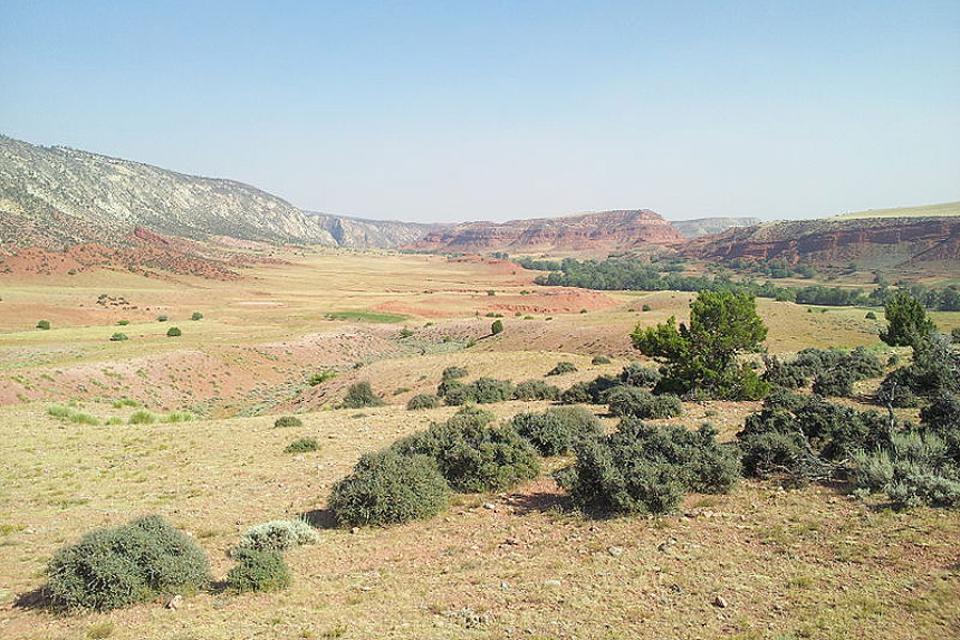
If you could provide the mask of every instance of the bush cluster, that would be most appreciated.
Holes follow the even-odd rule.
[[[571,362],[567,361],[560,361],[550,370],[544,375],[549,376],[555,376],[575,372],[577,371],[577,367]]]
[[[522,413],[515,416],[511,422],[513,428],[533,445],[541,455],[550,456],[565,454],[572,450],[576,444],[585,439],[601,435],[601,424],[593,412],[581,407],[559,407],[549,409],[542,413]]]
[[[775,357],[765,358],[766,369],[763,379],[773,385],[789,389],[796,389],[806,386],[812,377],[814,381],[814,392],[824,396],[848,396],[852,394],[852,385],[858,381],[878,377],[883,374],[883,366],[877,355],[862,347],[858,347],[852,350],[807,348],[800,351],[793,360],[785,362]]]
[[[409,400],[406,406],[407,410],[419,410],[437,408],[441,403],[441,399],[437,396],[433,394],[417,394]]]
[[[552,400],[557,400],[560,395],[560,390],[557,386],[550,385],[539,379],[533,379],[516,384],[513,394],[513,399],[525,401]]]
[[[313,544],[319,542],[320,537],[316,529],[303,519],[296,519],[292,520],[275,520],[256,525],[247,529],[242,535],[240,541],[232,553],[236,557],[236,550],[249,549],[260,551],[270,551],[283,552],[302,545]]]
[[[442,474],[453,489],[460,492],[477,492],[505,490],[524,480],[535,477],[539,470],[539,463],[535,449],[509,425],[497,427],[492,425],[493,415],[476,407],[466,406],[445,422],[433,424],[428,430],[417,433],[393,443],[393,450],[405,455],[427,455],[435,460]]]
[[[351,474],[336,484],[328,501],[338,523],[344,526],[357,526],[361,525],[384,526],[430,517],[440,512],[447,505],[450,488],[433,458],[426,455],[406,455],[393,448],[362,456]]]
[[[644,366],[638,362],[632,362],[625,366],[619,376],[620,381],[623,385],[639,387],[647,387],[651,388],[658,384],[662,377],[658,371]]]
[[[471,383],[464,384],[457,381],[442,381],[437,394],[443,396],[447,405],[458,406],[470,403],[486,404],[506,401],[512,399],[514,392],[514,386],[509,380],[502,380],[486,377],[482,377]]]
[[[294,416],[283,416],[276,419],[274,423],[274,428],[282,428],[301,427],[303,423],[300,419]]]
[[[641,388],[628,386],[622,386],[610,390],[606,397],[610,412],[614,415],[621,417],[631,417],[643,419],[657,419],[677,416],[681,413],[682,407],[681,401],[677,396],[670,394],[655,395]]]
[[[349,387],[345,396],[341,404],[341,408],[361,408],[382,406],[384,403],[382,399],[374,393],[369,382],[365,381],[361,381],[353,384]]]
[[[745,473],[759,477],[781,476],[797,483],[841,477],[849,470],[849,461],[855,452],[862,449],[870,450],[888,444],[891,433],[891,425],[886,417],[872,411],[862,412],[828,402],[818,396],[804,396],[781,390],[769,395],[760,411],[748,417],[741,432],[737,436],[742,451]]]
[[[190,592],[205,587],[210,581],[208,560],[201,548],[189,537],[176,529],[159,515],[140,518],[120,527],[95,530],[83,536],[79,542],[60,549],[52,558],[47,568],[48,582],[47,588],[54,603],[65,609],[85,609],[108,610],[151,599],[161,594]]]
[[[610,364],[611,360],[608,356],[602,355],[596,355],[591,361],[591,365],[601,365]]]
[[[617,431],[605,437],[584,440],[577,447],[577,460],[574,465],[558,472],[557,481],[569,492],[574,503],[587,513],[597,516],[638,513],[665,513],[675,509],[686,491],[721,493],[729,491],[739,477],[739,464],[735,451],[716,443],[716,430],[706,424],[695,432],[679,426],[652,427],[632,418],[622,421]]]
[[[910,365],[894,370],[883,380],[877,393],[877,401],[882,404],[898,407],[913,407],[944,393],[953,394],[960,394],[960,352],[953,347],[945,336],[931,335],[917,342],[913,349],[913,361]]]

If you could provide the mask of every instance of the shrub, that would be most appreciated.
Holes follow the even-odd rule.
[[[197,321],[201,320],[205,316],[200,312],[196,311],[192,313],[191,318],[192,321]]]
[[[458,406],[472,402],[483,404],[495,403],[509,400],[513,397],[514,385],[509,381],[499,380],[486,377],[482,377],[469,384],[456,384],[445,388],[444,398],[446,403],[453,406]]]
[[[658,371],[644,366],[637,362],[632,362],[625,366],[622,370],[619,377],[621,383],[628,386],[645,387],[653,387],[661,380],[662,376]]]
[[[590,515],[602,515],[641,513],[663,513],[675,510],[685,491],[720,493],[729,491],[739,477],[739,465],[734,451],[720,446],[716,441],[716,430],[706,424],[695,432],[679,426],[652,427],[635,420],[623,420],[618,431],[603,438],[583,440],[577,447],[577,462],[556,475],[559,483],[569,492],[574,503]]]
[[[161,421],[165,423],[179,423],[192,421],[196,418],[192,413],[185,411],[174,411],[162,417]]]
[[[315,373],[310,376],[307,381],[308,385],[313,386],[317,386],[336,377],[337,373],[333,370],[324,370],[324,371]]]
[[[361,381],[353,384],[349,387],[347,392],[341,405],[344,408],[358,408],[382,406],[384,403],[373,391],[369,382]]]
[[[581,382],[573,385],[561,393],[560,401],[565,404],[576,404],[580,403],[597,404],[602,404],[606,402],[607,394],[614,388],[621,386],[619,379],[615,377],[607,375],[602,375],[589,382]]]
[[[815,377],[813,385],[813,392],[824,397],[847,397],[853,394],[853,383],[855,378],[854,374],[850,370],[842,368],[833,368],[819,374]]]
[[[408,338],[414,335],[414,331],[406,326],[399,331],[399,338],[404,339]]]
[[[904,290],[900,290],[885,301],[885,316],[888,322],[887,328],[880,333],[880,340],[892,346],[913,346],[925,339],[936,331],[936,325],[928,318],[922,303],[909,292]]]
[[[228,571],[227,582],[230,588],[239,593],[246,592],[264,592],[281,590],[287,588],[291,582],[290,573],[282,554],[277,551],[243,548],[235,550],[233,556],[237,563]]]
[[[876,314],[872,311],[868,311],[865,315],[865,319],[872,320],[876,320],[877,318]]]
[[[149,411],[145,410],[140,410],[133,413],[128,420],[128,424],[134,425],[153,424],[156,420],[156,416]]]
[[[283,416],[276,419],[274,423],[274,428],[279,428],[302,427],[302,421],[298,418],[294,416]]]
[[[412,397],[408,402],[406,406],[407,410],[414,410],[431,409],[440,406],[441,401],[439,397],[433,394],[419,394]]]
[[[441,511],[447,505],[450,488],[431,456],[414,454],[404,455],[395,449],[387,449],[361,457],[351,474],[336,484],[331,494],[329,504],[338,523],[342,526],[372,525],[383,526],[431,517]]]
[[[457,366],[451,366],[444,369],[441,375],[441,380],[445,381],[461,379],[469,374],[466,368]]]
[[[234,556],[239,549],[250,549],[260,551],[271,551],[282,552],[303,545],[319,543],[320,537],[316,529],[303,519],[295,519],[293,520],[276,520],[256,525],[247,529],[242,535],[239,543],[232,553]]]
[[[960,467],[950,455],[950,448],[944,440],[934,433],[923,433],[912,430],[894,434],[888,446],[869,453],[862,451],[855,455],[857,466],[855,481],[862,490],[885,493],[896,507],[913,507],[923,505],[952,507],[960,506]]]
[[[39,320],[36,325],[37,330],[38,329],[45,330],[49,330],[51,327],[51,323],[47,320]]]
[[[515,388],[513,394],[513,398],[517,400],[529,401],[544,400],[557,400],[560,394],[560,390],[557,386],[550,385],[541,380],[534,379],[519,383]]]
[[[498,491],[508,489],[521,481],[535,477],[540,469],[535,449],[510,426],[492,427],[493,414],[474,407],[463,408],[444,423],[434,424],[427,430],[397,441],[391,448],[403,454],[421,454],[430,456],[436,461],[441,473],[455,490],[462,492]]]
[[[670,394],[654,395],[640,388],[624,386],[612,389],[607,396],[610,412],[614,415],[621,417],[631,417],[645,419],[657,419],[678,416],[682,410],[682,404],[678,397]]]
[[[604,355],[598,355],[593,358],[591,362],[592,365],[603,365],[611,363],[611,359]]]
[[[112,403],[112,407],[118,409],[126,407],[131,407],[135,408],[140,406],[140,403],[133,399],[124,397],[116,400]]]
[[[442,380],[437,387],[437,395],[442,398],[446,398],[449,394],[457,392],[466,385],[455,378],[449,380]]]
[[[764,355],[765,371],[762,377],[764,381],[774,386],[781,387],[787,389],[797,389],[806,385],[810,375],[801,367],[793,363],[787,363],[775,356],[768,356]]]
[[[561,375],[577,371],[576,366],[572,362],[564,361],[559,361],[552,369],[546,373],[546,376],[552,376]]]
[[[119,341],[124,341],[128,340],[128,336],[125,334],[120,332],[116,332],[110,337],[110,341],[118,342]]]
[[[169,319],[167,315],[158,315],[156,319],[159,322],[165,322]]]
[[[119,320],[117,323],[118,326],[126,326],[130,324],[129,320],[121,319],[123,320]]]
[[[960,327],[955,327],[951,332],[951,338],[954,343],[960,343]]]
[[[695,390],[708,397],[735,400],[758,399],[766,394],[768,387],[751,369],[738,361],[739,353],[759,351],[768,332],[756,310],[756,302],[753,296],[740,292],[703,290],[691,304],[689,326],[683,323],[678,327],[674,316],[655,327],[645,328],[638,325],[631,336],[634,346],[643,353],[662,362],[663,378],[655,390],[683,395]]]
[[[561,407],[548,409],[545,413],[522,413],[515,416],[511,422],[512,427],[535,447],[540,454],[547,456],[554,456],[569,452],[575,444],[586,438],[599,436],[602,432],[600,422],[592,412],[581,407]]]
[[[743,453],[743,465],[747,474],[758,477],[781,476],[797,483],[841,477],[848,469],[848,462],[855,451],[863,449],[872,450],[889,442],[892,426],[885,417],[875,412],[860,412],[848,407],[830,403],[817,396],[802,396],[781,390],[771,394],[765,401],[762,410],[748,417],[737,437]]]
[[[916,343],[914,350],[914,360],[909,366],[894,370],[882,382],[877,394],[877,400],[881,403],[896,406],[918,406],[920,398],[930,399],[942,393],[960,393],[960,352],[953,349],[945,337],[937,335],[932,335]]]
[[[166,333],[167,337],[180,337],[182,334],[181,330],[177,327],[170,327]]]
[[[210,580],[208,562],[205,554],[191,538],[174,528],[162,518],[154,515],[141,518],[119,527],[95,530],[83,536],[78,543],[61,548],[53,557],[47,568],[48,581],[47,590],[56,606],[66,609],[85,609],[108,610],[151,599],[161,594],[190,592],[204,587]]]
[[[643,304],[641,308],[643,312],[648,312],[652,310],[652,309],[651,305],[647,304]]]
[[[493,322],[491,326],[491,334],[496,335],[502,333],[504,329],[504,326],[502,321],[498,319]]]
[[[316,438],[310,437],[305,437],[292,441],[284,450],[285,453],[302,453],[313,452],[319,450],[319,443]]]

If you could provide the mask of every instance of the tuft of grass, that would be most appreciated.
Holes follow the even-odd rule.
[[[109,621],[104,621],[91,625],[87,630],[85,636],[87,639],[94,640],[101,640],[110,637],[113,633],[115,628],[113,622]]]
[[[140,410],[133,413],[128,420],[128,424],[134,425],[153,424],[156,420],[156,416],[148,410]]]
[[[285,453],[304,453],[318,451],[320,447],[317,439],[312,437],[305,437],[292,441],[284,450]]]
[[[137,408],[141,405],[138,401],[128,398],[124,397],[116,400],[112,403],[112,407],[116,409],[124,408],[125,407]]]

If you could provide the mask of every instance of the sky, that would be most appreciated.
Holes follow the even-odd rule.
[[[409,221],[497,220],[621,208],[652,208],[672,220],[721,215],[800,219],[857,210],[960,200],[960,1],[655,2],[287,2],[129,2],[2,0],[0,4],[0,133],[38,144],[67,146],[132,159],[187,173],[236,179],[269,191],[304,209]]]

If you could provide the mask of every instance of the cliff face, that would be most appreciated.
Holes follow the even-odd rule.
[[[694,239],[706,235],[721,233],[731,228],[739,228],[753,226],[760,224],[761,220],[757,218],[747,217],[710,217],[680,221],[672,221],[673,226],[687,239]]]
[[[670,223],[651,210],[619,210],[556,218],[545,218],[511,221],[504,223],[474,222],[451,225],[426,234],[412,247],[423,250],[469,252],[506,251],[511,252],[563,251],[608,253],[638,248],[646,245],[674,245],[683,242],[684,238]]]
[[[936,218],[880,218],[834,219],[769,223],[741,229],[732,229],[718,235],[703,237],[688,244],[683,251],[689,255],[704,259],[783,259],[794,263],[802,260],[813,263],[841,264],[850,261],[863,261],[891,266],[922,262],[960,260],[960,217],[940,217]]]

